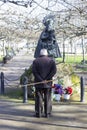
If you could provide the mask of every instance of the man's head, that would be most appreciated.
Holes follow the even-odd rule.
[[[44,55],[47,56],[48,54],[47,50],[45,49],[41,49],[40,54],[40,55]]]

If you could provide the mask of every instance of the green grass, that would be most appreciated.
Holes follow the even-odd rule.
[[[0,95],[0,100],[5,100],[13,102],[22,103],[23,103],[23,96],[21,91],[16,90],[15,92],[13,91],[12,93],[12,91],[3,95]],[[76,104],[80,104],[83,102],[80,102],[80,94],[74,93],[73,94],[70,99],[69,102],[66,102],[62,100],[60,103],[61,104],[68,104],[66,103],[74,104],[72,103]],[[83,103],[87,104],[87,87],[86,85],[84,95],[84,99],[85,99]],[[28,96],[28,100],[27,103],[30,104],[35,104],[35,102],[34,98],[29,98]],[[54,104],[58,103],[59,104],[57,101],[53,101],[53,105]]]
[[[13,102],[18,103],[23,103],[23,100],[21,96],[21,98],[17,98],[11,97],[7,95],[0,95],[0,100],[4,100]],[[27,103],[31,104],[35,104],[35,100],[33,99],[29,99],[28,97]]]
[[[66,57],[65,62],[70,63],[81,63],[81,62],[83,59],[82,55],[68,55],[70,56],[66,55]],[[87,60],[87,56],[85,56],[85,60]]]
[[[73,55],[66,55],[65,59],[65,63],[68,63],[72,65],[76,72],[77,71],[87,71],[87,55],[85,55],[85,60],[84,58],[85,62],[86,63],[81,62],[84,60],[83,59],[82,55],[75,55],[71,54]],[[60,63],[63,62],[63,58],[57,58],[55,59],[56,63]]]
[[[73,55],[68,55],[66,54],[65,58],[65,62],[68,63],[74,63],[78,64],[81,63],[82,59],[83,61],[83,56],[81,55],[75,55],[71,54]],[[61,62],[62,62],[63,58],[56,58],[56,61]],[[85,55],[85,59],[87,62],[87,55]]]
[[[23,97],[19,95],[18,96],[16,92],[15,96],[12,97],[12,94],[10,94],[0,95],[0,100],[5,100],[19,103],[23,103]],[[74,104],[72,103],[78,104],[76,103],[81,104],[80,99],[80,94],[73,94],[70,99],[69,102],[69,103]],[[87,104],[87,89],[85,89],[84,96],[84,102],[83,103]],[[27,103],[31,104],[35,104],[35,100],[31,98],[28,98],[28,102]],[[64,102],[63,100],[59,103],[64,104],[62,103],[66,103],[68,102]],[[53,101],[53,104],[58,103],[57,101]]]

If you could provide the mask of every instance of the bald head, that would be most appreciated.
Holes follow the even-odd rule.
[[[44,55],[47,56],[48,54],[47,50],[45,49],[41,49],[40,54],[40,55]]]

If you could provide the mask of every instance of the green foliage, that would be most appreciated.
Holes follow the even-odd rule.
[[[75,75],[77,74],[72,74],[74,75],[71,75],[71,79],[73,84],[75,84],[75,85],[80,83],[80,79],[79,76]]]
[[[31,85],[30,87],[29,84],[34,82],[34,77],[32,71],[32,65],[27,69],[26,69],[24,73],[21,75],[20,80],[20,84],[23,84],[23,80],[25,76],[28,78],[28,97],[33,98],[34,98],[34,86]]]
[[[63,84],[63,79],[58,79],[58,84],[64,85]]]
[[[57,64],[57,77],[63,77],[67,75],[71,75],[74,71],[72,66],[70,64],[66,63],[59,63],[61,64]]]
[[[22,83],[25,75],[28,79],[29,84],[30,83],[34,81],[34,77],[32,71],[32,65],[28,68],[30,69],[26,69],[24,73],[21,75],[20,80],[21,85]]]

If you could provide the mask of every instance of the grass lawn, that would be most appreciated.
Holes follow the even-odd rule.
[[[59,103],[63,104],[64,102],[64,104],[69,102],[71,104],[75,103],[78,104],[84,103],[87,104],[87,88],[85,88],[84,97],[84,102],[80,102],[80,94],[73,94],[68,102],[66,102],[62,99],[60,102],[54,101],[53,100],[53,104],[58,103]],[[11,94],[0,95],[0,99],[3,100],[5,100],[19,103],[23,103],[23,96],[21,96],[17,93],[15,93],[15,96],[11,96],[13,95]],[[35,100],[31,98],[28,98],[28,102],[27,103],[31,104],[35,104]],[[18,94],[18,95],[17,96],[17,94]]]
[[[72,63],[80,64],[83,59],[83,56],[81,55],[77,55],[71,54],[73,55],[67,55],[66,53],[65,57],[65,61],[66,63],[70,63],[74,64]],[[61,62],[62,62],[62,59],[64,58],[56,58],[56,61]],[[85,55],[85,59],[87,62],[87,55]]]

